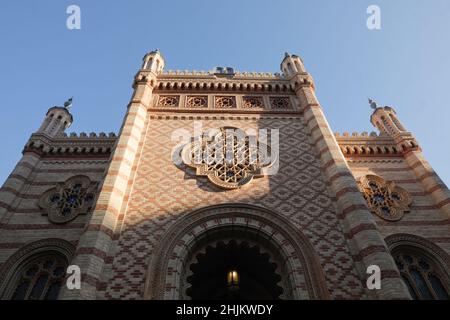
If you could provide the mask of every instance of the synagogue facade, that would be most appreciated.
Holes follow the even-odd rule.
[[[380,106],[372,100],[370,121],[377,131],[372,133],[334,134],[325,116],[327,106],[321,106],[315,94],[315,83],[298,55],[285,54],[278,74],[239,72],[226,67],[207,72],[185,71],[164,71],[165,59],[157,49],[147,54],[133,81],[133,91],[119,134],[66,133],[74,120],[69,105],[49,109],[41,125],[25,144],[22,157],[0,190],[0,298],[21,300],[66,299],[371,299],[449,299],[450,290],[450,192],[424,157],[419,143],[402,123],[394,108]],[[72,270],[80,271],[81,286],[77,289],[66,285]],[[370,288],[366,280],[379,269],[381,282],[379,288]]]

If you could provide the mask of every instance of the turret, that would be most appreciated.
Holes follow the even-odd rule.
[[[281,69],[284,78],[289,80],[291,84],[291,88],[295,91],[297,95],[303,99],[307,98],[306,94],[307,88],[311,88],[314,91],[315,86],[314,81],[311,75],[307,72],[302,59],[299,56],[286,53],[281,63]]]
[[[144,59],[143,60],[142,70],[147,70],[151,71],[156,74],[158,74],[162,72],[164,68],[165,64],[165,60],[158,49],[155,51],[153,51],[145,55]]]
[[[393,136],[399,133],[407,131],[401,123],[398,118],[396,112],[393,108],[387,106],[383,107],[379,107],[373,100],[369,100],[370,105],[374,111],[371,117],[371,121],[373,125],[379,129],[381,133],[385,133],[385,134]]]
[[[291,77],[299,73],[305,73],[306,71],[302,60],[299,56],[295,55],[291,55],[285,52],[285,56],[281,64],[281,70],[285,76],[290,77]]]
[[[56,106],[49,109],[43,122],[39,130],[35,133],[40,133],[45,134],[51,137],[55,137],[61,135],[68,128],[69,128],[73,121],[73,117],[69,110],[72,103],[72,98],[65,103],[64,107]]]
[[[412,133],[407,131],[401,123],[398,118],[396,112],[393,108],[387,106],[383,107],[379,107],[377,103],[369,98],[370,107],[375,110],[374,111],[371,117],[371,122],[375,127],[379,129],[380,133],[391,136],[394,140],[400,150],[406,151],[418,148],[418,143]]]

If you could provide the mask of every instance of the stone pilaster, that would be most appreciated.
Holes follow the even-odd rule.
[[[417,178],[423,186],[427,194],[431,195],[436,207],[444,214],[447,219],[450,218],[450,191],[444,183],[439,177],[428,162],[425,159],[419,147],[415,149],[411,150],[405,154],[405,159],[409,166],[414,172]]]
[[[30,176],[32,175],[34,168],[38,165],[40,158],[38,155],[32,152],[26,152],[8,177],[0,190],[0,224],[6,223],[11,213],[12,215],[20,200],[15,195],[19,194],[26,188],[30,181]]]
[[[135,91],[128,108],[113,155],[92,216],[80,240],[74,257],[71,264],[80,266],[82,277],[81,290],[69,290],[65,288],[61,294],[61,299],[95,299],[104,266],[117,228],[124,217],[124,208],[127,203],[126,195],[131,187],[135,170],[134,166],[139,157],[141,147],[140,143],[145,135],[147,114],[147,110],[151,100],[154,80],[150,81],[145,76],[135,83]]]

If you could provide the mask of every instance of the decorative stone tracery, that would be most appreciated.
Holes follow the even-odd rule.
[[[262,97],[252,96],[247,96],[243,97],[243,105],[242,103],[243,108],[249,109],[258,108],[264,108],[264,104],[263,99]]]
[[[156,108],[170,108],[193,109],[206,109],[208,108],[215,109],[219,112],[228,112],[225,110],[234,109],[239,109],[245,112],[251,112],[254,110],[262,111],[264,109],[271,112],[299,112],[299,110],[295,110],[290,96],[271,96],[267,97],[268,101],[266,103],[264,95],[212,95],[212,97],[206,94],[198,95],[182,94],[184,95],[160,95],[153,107]],[[210,97],[213,104],[210,107]]]
[[[53,300],[58,298],[59,290],[63,285],[63,281],[66,276],[66,268],[69,265],[75,251],[74,245],[62,239],[45,239],[27,244],[14,253],[0,268],[0,299],[5,300],[14,298],[20,300],[25,300],[29,299],[38,300],[42,299]]]
[[[450,257],[442,248],[425,238],[411,234],[405,234],[395,234],[388,236],[385,240],[395,260],[403,280],[409,291],[413,299],[424,300],[446,300],[450,299]]]
[[[292,108],[291,103],[289,97],[271,97],[270,100],[271,105],[272,109],[290,109]]]
[[[240,129],[229,127],[225,127],[203,135],[207,139],[200,139],[189,144],[182,150],[182,158],[185,164],[196,169],[197,176],[207,176],[211,182],[220,187],[226,189],[234,189],[239,188],[251,182],[253,178],[264,175],[263,168],[268,167],[273,164],[271,151],[269,147],[259,142],[256,137],[249,137]]]
[[[50,255],[44,255],[32,261],[22,269],[19,275],[16,287],[11,298],[13,300],[56,300],[66,274],[67,262],[61,257]]]
[[[409,193],[401,187],[396,186],[394,182],[386,181],[380,177],[373,175],[369,175],[359,178],[358,185],[367,203],[370,210],[384,220],[395,221],[402,219],[405,213],[411,211],[409,209],[412,199]]]
[[[91,211],[94,204],[95,193],[97,188],[97,184],[90,181],[89,177],[83,176],[77,176],[68,180],[64,183],[60,183],[56,187],[51,189],[44,193],[39,202],[40,207],[45,210],[43,214],[47,214],[50,221],[59,224],[66,223],[71,221],[81,214],[86,214]]]
[[[236,101],[234,96],[216,96],[215,99],[215,108],[224,109],[236,108]]]
[[[208,106],[208,97],[206,96],[188,96],[186,100],[186,107],[189,108],[207,108]]]
[[[179,100],[180,100],[179,96],[160,96],[158,102],[158,106],[163,107],[178,107],[179,105]]]

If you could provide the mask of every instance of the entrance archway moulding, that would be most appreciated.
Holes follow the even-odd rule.
[[[200,238],[220,228],[247,228],[253,232],[259,233],[276,245],[285,259],[289,272],[288,276],[293,288],[292,299],[330,299],[325,278],[318,257],[305,235],[287,220],[274,211],[265,208],[247,204],[223,204],[202,208],[191,212],[171,226],[151,255],[148,268],[144,292],[144,299],[156,299],[177,300],[183,297],[181,290],[181,277],[192,249]]]

